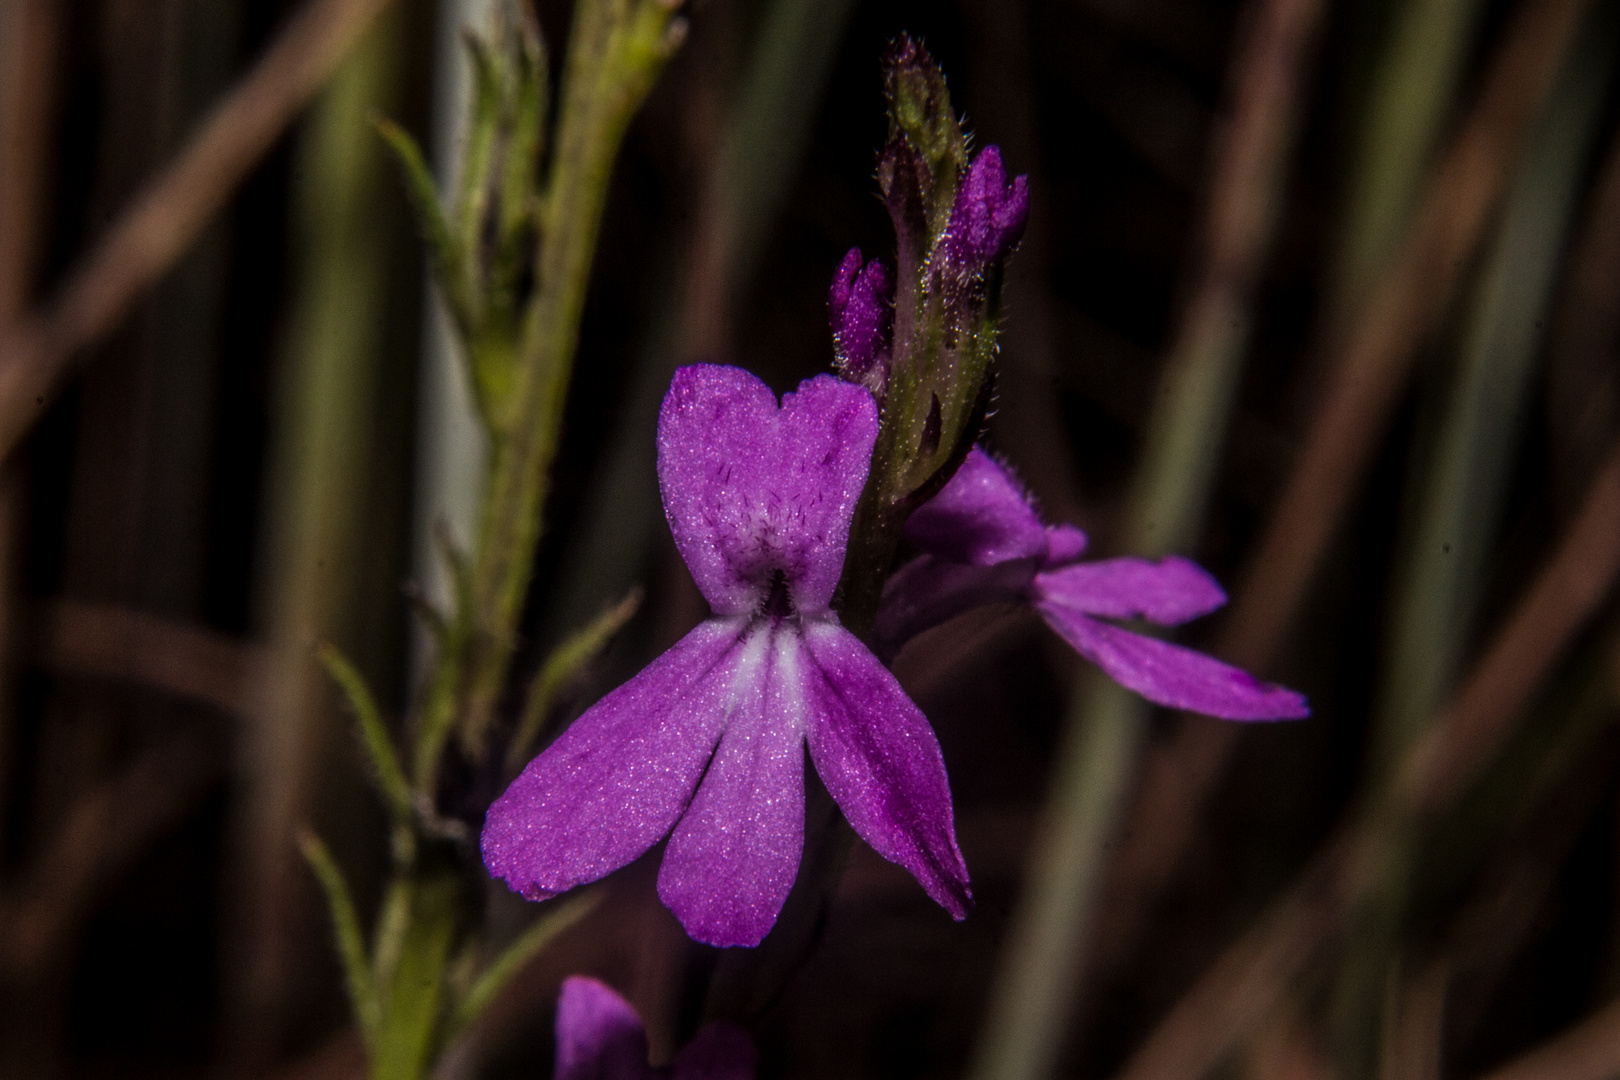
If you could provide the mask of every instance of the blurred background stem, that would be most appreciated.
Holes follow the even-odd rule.
[[[1232,70],[1232,120],[1216,149],[1216,166],[1199,245],[1197,278],[1168,355],[1122,535],[1121,550],[1135,555],[1158,556],[1189,549],[1197,542],[1245,353],[1254,292],[1275,232],[1286,183],[1301,90],[1324,9],[1321,0],[1263,0],[1252,9],[1246,42]],[[978,1080],[1038,1080],[1050,1074],[1057,1061],[1087,950],[1109,849],[1153,707],[1128,691],[1087,671],[1074,691],[1018,910],[1011,923],[972,1075]]]
[[[1381,683],[1374,709],[1369,785],[1387,783],[1388,771],[1418,738],[1454,683],[1461,662],[1470,646],[1488,557],[1496,548],[1501,512],[1509,487],[1550,299],[1560,271],[1564,246],[1596,140],[1617,49],[1615,4],[1596,3],[1525,147],[1466,306],[1457,355],[1442,377],[1446,385],[1418,431],[1408,483],[1407,513],[1392,575],[1393,608],[1384,641]],[[1336,1059],[1353,1076],[1369,1073],[1375,1058],[1377,1014],[1393,958],[1413,866],[1409,852],[1393,852],[1378,895],[1360,916],[1335,993]]]
[[[233,891],[241,912],[234,928],[243,971],[228,1054],[234,1068],[247,1072],[282,1052],[291,1001],[285,997],[303,965],[322,961],[326,938],[293,843],[294,827],[313,818],[346,867],[365,866],[367,797],[356,773],[333,783],[332,762],[348,762],[348,721],[312,652],[319,641],[335,641],[376,683],[403,623],[397,588],[400,563],[388,540],[403,508],[403,491],[388,491],[388,479],[404,472],[384,465],[404,448],[399,432],[410,403],[399,393],[410,352],[399,316],[411,311],[415,291],[410,228],[384,146],[371,127],[373,114],[402,112],[404,12],[385,14],[351,54],[301,130],[297,155],[292,303],[275,411],[261,599],[273,658],[263,682],[264,720],[246,740],[247,797],[238,813],[242,862]]]

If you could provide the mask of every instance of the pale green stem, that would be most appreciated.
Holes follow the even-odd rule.
[[[699,238],[694,245],[713,243],[720,254],[710,272],[723,278],[716,288],[727,305],[750,285],[774,221],[796,175],[853,0],[773,0],[761,16],[760,31],[734,100],[723,150],[709,179],[710,198],[721,202],[707,224],[724,236]],[[557,637],[586,621],[605,599],[629,589],[655,532],[664,528],[651,459],[656,413],[676,364],[687,360],[682,306],[693,304],[693,289],[672,271],[662,291],[671,301],[654,319],[637,365],[633,388],[627,393],[623,420],[607,451],[606,464],[592,484],[563,579],[548,622],[550,636]],[[682,259],[678,273],[690,273],[691,265]]]

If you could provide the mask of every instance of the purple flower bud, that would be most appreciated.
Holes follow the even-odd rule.
[[[1027,176],[1019,176],[1008,185],[999,148],[990,144],[974,159],[959,187],[948,228],[942,243],[945,261],[960,274],[972,273],[1006,256],[1021,238],[1028,217],[1029,199]]]
[[[891,347],[893,292],[893,282],[887,270],[879,260],[874,259],[862,268],[862,254],[858,248],[851,248],[835,274],[829,293],[829,310],[839,372],[848,380],[863,384],[876,395],[881,395],[886,384]]]

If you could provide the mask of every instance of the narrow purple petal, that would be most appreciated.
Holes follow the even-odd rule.
[[[773,572],[784,572],[801,611],[824,610],[841,573],[850,520],[865,480],[878,424],[876,405],[866,389],[823,374],[784,397],[780,411],[769,388],[741,368],[697,364],[677,371],[660,412],[658,468],[665,509],[676,543],[699,588],[718,614],[751,613],[768,593]]]
[[[926,552],[954,562],[985,566],[1017,558],[1045,557],[1048,550],[1048,539],[1039,519],[1020,486],[1002,465],[981,449],[974,446],[944,489],[910,515],[904,528],[904,536]]]
[[[1116,681],[1157,704],[1233,720],[1272,720],[1293,719],[1310,715],[1304,696],[1283,687],[1263,683],[1241,670],[1194,651],[1114,627],[1058,603],[1043,599],[1036,605],[1050,626],[1081,654],[1094,662]]]
[[[556,1044],[555,1080],[652,1080],[645,1029],[639,1017],[629,1003],[606,985],[592,978],[574,975],[563,982],[555,1022]]]
[[[1156,561],[1133,557],[1126,557],[1076,564],[1041,573],[1035,580],[1036,595],[1080,613],[1121,619],[1142,618],[1163,625],[1176,625],[1204,615],[1226,604],[1226,594],[1208,573],[1188,559],[1172,556]]]
[[[971,900],[968,873],[955,839],[951,798],[942,752],[926,719],[892,675],[852,634],[830,620],[805,625],[805,640],[811,662],[804,665],[803,685],[811,756],[821,778],[857,834],[884,857],[910,871],[927,893],[957,919],[965,917]]]
[[[755,946],[768,934],[794,881],[802,854],[804,815],[804,713],[797,686],[802,643],[795,629],[772,629],[762,623],[748,636],[737,670],[729,724],[697,793],[670,839],[658,877],[658,894],[694,940],[717,946]]]
[[[1049,567],[1059,566],[1079,559],[1088,548],[1088,538],[1082,530],[1075,526],[1067,524],[1060,524],[1046,527],[1047,549],[1045,565]]]
[[[746,1031],[730,1023],[714,1021],[700,1029],[692,1041],[676,1055],[671,1072],[671,1080],[754,1080],[757,1067],[757,1053]]]
[[[726,723],[726,703],[743,651],[739,639],[745,624],[741,619],[711,619],[698,627],[641,672],[586,711],[554,743],[534,759],[488,810],[481,841],[486,868],[520,894],[537,901],[599,878],[640,856],[670,830],[688,803]]]

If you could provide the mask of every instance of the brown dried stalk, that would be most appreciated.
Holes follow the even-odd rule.
[[[1413,831],[1446,807],[1502,745],[1537,687],[1603,603],[1620,574],[1620,443],[1616,443],[1566,538],[1450,704],[1402,760],[1393,784],[1328,843],[1295,885],[1262,920],[1229,949],[1175,1007],[1125,1067],[1120,1080],[1198,1080],[1277,1004],[1294,978],[1328,944],[1345,917],[1374,886],[1393,838]]]
[[[181,256],[234,190],[331,74],[344,55],[390,0],[309,0],[254,67],[204,121],[181,155],[150,183],[81,262],[47,308],[7,328],[0,337],[0,459],[5,458],[38,416],[81,350],[111,330],[134,303]]]
[[[1586,5],[1583,0],[1524,0],[1503,32],[1503,43],[1486,72],[1478,98],[1429,183],[1419,216],[1395,263],[1365,308],[1326,345],[1334,374],[1317,419],[1243,581],[1215,652],[1227,660],[1263,672],[1271,666],[1327,547],[1379,443],[1418,348],[1440,321],[1463,269],[1476,247]],[[1144,920],[1191,843],[1204,802],[1221,775],[1242,728],[1198,717],[1183,717],[1171,736],[1147,752],[1130,818],[1132,840],[1115,862],[1103,916],[1101,969],[1117,970],[1137,938]]]
[[[1620,1000],[1611,1003],[1573,1027],[1504,1066],[1486,1075],[1482,1080],[1609,1080],[1620,1072]]]
[[[58,600],[47,609],[33,645],[35,661],[48,669],[136,683],[206,703],[241,719],[257,715],[259,698],[253,693],[266,661],[263,649],[205,629],[184,625],[161,617],[124,608]]]

